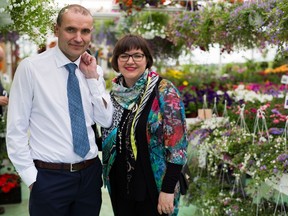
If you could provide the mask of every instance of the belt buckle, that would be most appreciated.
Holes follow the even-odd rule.
[[[74,170],[73,168],[73,164],[71,162],[70,167],[70,172],[75,172],[79,170]]]

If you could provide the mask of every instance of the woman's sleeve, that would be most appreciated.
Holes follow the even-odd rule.
[[[164,145],[166,149],[166,163],[167,165],[165,175],[162,184],[161,192],[173,193],[177,182],[179,179],[181,171],[183,165],[187,159],[187,132],[185,116],[185,108],[179,93],[176,87],[168,80],[164,80],[164,82],[161,82],[159,86],[159,93],[160,107],[162,115],[163,121],[163,133]]]
[[[183,165],[187,159],[187,130],[185,116],[185,110],[184,105],[179,92],[177,88],[173,84],[173,83],[167,80],[162,80],[159,86],[159,93],[160,107],[162,115],[163,121],[163,133],[164,145],[166,149],[167,154],[166,158],[167,162],[175,164]]]

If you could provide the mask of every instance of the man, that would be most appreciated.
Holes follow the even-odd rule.
[[[91,125],[95,123],[103,127],[109,127],[112,122],[113,109],[109,94],[105,90],[105,83],[102,70],[96,63],[95,58],[86,52],[91,40],[93,24],[93,18],[87,9],[79,5],[67,5],[59,11],[55,28],[55,34],[58,38],[58,45],[38,55],[24,59],[19,65],[15,74],[10,93],[10,98],[8,110],[7,135],[7,141],[8,155],[22,179],[30,189],[29,212],[31,216],[91,216],[99,215],[101,204],[102,166],[98,156],[98,150]],[[75,81],[75,73],[78,80],[79,86],[75,87],[70,81]],[[80,115],[85,118],[84,131],[81,124],[83,119]],[[75,135],[78,131],[81,135],[80,139]],[[76,118],[80,123],[73,123]],[[82,98],[82,102],[74,102]],[[72,94],[79,94],[76,98]],[[86,140],[86,145],[81,143]]]

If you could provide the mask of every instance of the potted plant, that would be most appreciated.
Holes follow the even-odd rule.
[[[17,174],[9,173],[3,173],[5,174],[0,174],[0,204],[5,204],[20,203],[21,201],[21,195],[20,178]]]

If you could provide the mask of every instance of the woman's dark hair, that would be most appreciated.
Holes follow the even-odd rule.
[[[118,61],[118,56],[122,54],[133,49],[138,49],[142,50],[147,60],[147,63],[146,68],[150,69],[152,67],[153,63],[153,59],[152,52],[147,41],[142,37],[138,35],[134,35],[130,34],[129,35],[125,35],[125,36],[118,40],[114,48],[111,63],[113,69],[117,72],[119,72]]]

